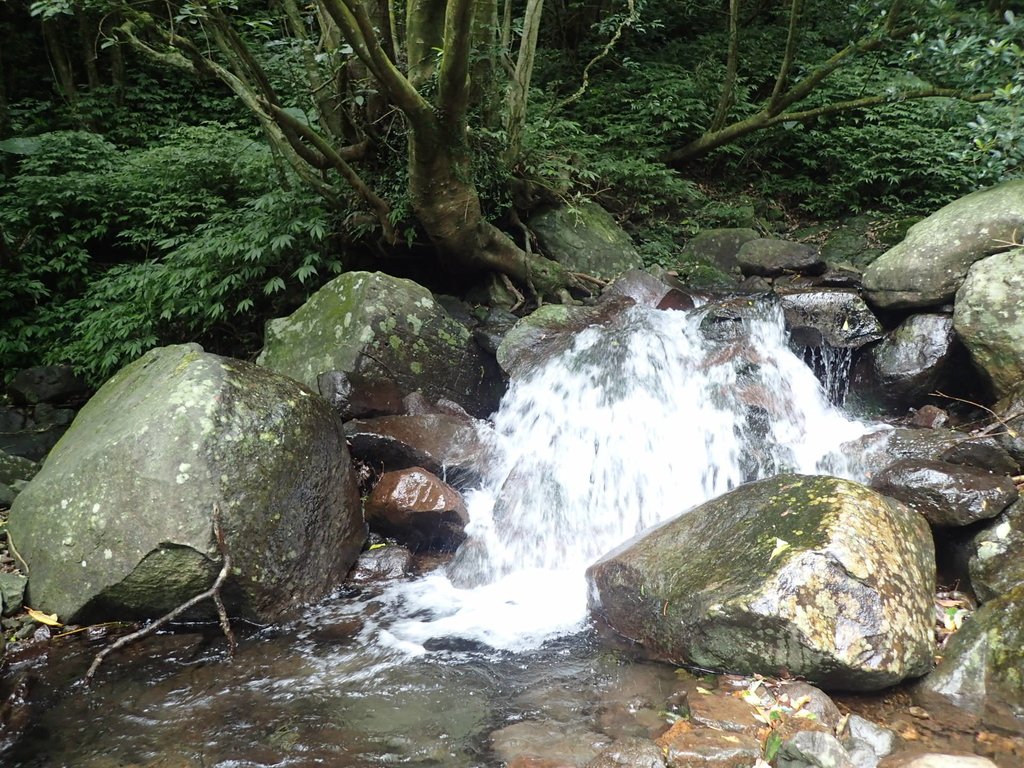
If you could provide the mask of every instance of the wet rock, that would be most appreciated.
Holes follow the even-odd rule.
[[[1024,716],[1024,626],[1024,585],[1019,585],[1004,595],[982,605],[963,625],[946,646],[940,664],[916,686],[915,697],[921,705],[927,707],[936,696],[981,718],[999,717],[1001,709],[1005,707],[1017,718]]]
[[[1024,500],[1019,499],[1006,510],[994,519],[982,530],[975,535],[970,543],[970,552],[968,566],[972,588],[980,601],[985,602],[1007,593],[1017,586],[1024,585]]]
[[[702,230],[685,245],[685,253],[693,258],[710,263],[726,274],[739,270],[738,253],[745,243],[759,238],[758,232],[752,228],[722,228]]]
[[[666,768],[666,764],[660,749],[651,741],[639,738],[628,738],[617,740],[604,750],[593,760],[586,764],[586,768]]]
[[[877,765],[882,758],[892,753],[896,747],[898,739],[895,732],[854,714],[848,717],[843,744],[857,768],[863,768]]]
[[[748,338],[748,324],[753,320],[763,319],[769,303],[759,297],[733,297],[710,302],[700,307],[699,312],[701,317],[700,328],[702,337],[712,342],[731,342]]]
[[[54,365],[28,368],[17,373],[7,386],[7,391],[14,403],[22,405],[33,405],[41,403],[76,404],[83,402],[90,392],[88,384],[67,365]]]
[[[292,380],[250,364],[204,353],[197,344],[157,348],[120,371],[91,399],[45,465],[16,500],[10,514],[9,532],[31,571],[30,604],[65,620],[159,616],[209,587],[220,568],[221,557],[213,533],[214,515],[221,518],[234,571],[223,593],[231,613],[267,622],[288,614],[300,604],[327,594],[343,579],[365,540],[365,530],[341,424],[323,400]]]
[[[962,752],[955,754],[944,754],[936,752],[917,752],[915,753],[901,753],[879,763],[878,768],[997,768],[996,764],[987,758]]]
[[[399,414],[404,412],[403,391],[393,381],[386,379],[369,379],[357,373],[347,374],[340,371],[327,371],[317,376],[317,387],[320,394],[329,403],[336,414],[344,421],[357,418]]]
[[[953,320],[957,334],[967,348],[975,364],[990,381],[997,396],[1004,396],[1024,378],[1024,314],[1020,306],[1020,297],[1024,291],[1024,247],[1012,250],[980,260],[971,267],[962,285],[957,292]],[[1024,231],[1024,182],[1021,182],[1020,228]]]
[[[782,669],[824,687],[872,691],[924,673],[931,666],[934,578],[934,554],[931,534],[923,518],[904,505],[851,482],[835,478],[785,475],[745,485],[648,531],[601,558],[587,571],[592,612],[621,634],[641,644],[658,659],[745,674],[773,674]]]
[[[642,267],[642,260],[631,239],[610,214],[597,204],[590,201],[579,201],[570,206],[561,206],[531,217],[528,224],[536,236],[541,250],[549,257],[571,270],[603,278],[612,278],[628,270]]]
[[[616,296],[622,296],[631,299],[637,304],[650,307],[657,307],[662,300],[670,293],[674,291],[682,293],[646,271],[639,269],[632,269],[622,274],[604,290],[603,296],[607,297]],[[690,309],[694,302],[690,298]]]
[[[379,544],[360,554],[348,578],[351,583],[362,584],[395,580],[408,577],[412,572],[412,554],[407,547],[394,544]]]
[[[473,419],[445,414],[387,416],[348,422],[344,429],[353,457],[383,471],[391,471],[418,466],[456,486],[476,482],[487,461],[487,450],[480,431],[481,425]]]
[[[693,680],[683,687],[686,694],[687,709],[689,722],[696,727],[713,729],[719,731],[745,734],[757,737],[763,725],[755,716],[757,711],[754,706],[726,691],[706,691]]]
[[[825,270],[826,265],[817,248],[809,245],[782,240],[767,238],[757,238],[744,243],[737,254],[737,263],[743,275],[748,276],[776,277],[785,274],[821,275]]]
[[[903,241],[871,263],[864,275],[864,285],[873,304],[885,308],[937,306],[952,300],[971,265],[982,258],[1007,249],[1017,233],[1024,230],[1024,180],[1013,180],[973,193],[953,202],[912,227]]]
[[[0,450],[0,482],[11,487],[18,482],[31,480],[39,470],[40,466],[37,462],[18,456],[14,456]]]
[[[910,419],[910,424],[912,427],[928,429],[937,429],[943,426],[949,422],[949,416],[947,412],[942,409],[932,405],[925,405],[916,411]]]
[[[973,467],[937,461],[905,459],[891,464],[872,478],[870,484],[876,491],[901,501],[924,516],[934,526],[962,526],[996,516],[1017,499],[1018,492],[1010,477],[996,475]]]
[[[839,267],[828,267],[825,272],[812,281],[814,285],[822,287],[859,289],[861,285],[861,272],[854,269]]]
[[[777,754],[775,764],[779,768],[857,768],[839,740],[833,735],[818,731],[801,731],[784,741]]]
[[[265,345],[257,363],[315,388],[321,372],[339,371],[347,375],[358,374],[365,381],[391,381],[403,392],[421,391],[432,399],[445,397],[458,402],[476,416],[487,416],[496,408],[505,387],[493,358],[481,351],[467,327],[450,316],[425,288],[411,281],[388,276],[381,273],[348,272],[330,281],[289,317],[272,320],[267,324]]]
[[[545,305],[523,318],[506,334],[497,351],[497,361],[501,368],[512,380],[522,378],[549,359],[571,347],[574,342],[576,334],[591,325],[601,325],[610,321],[635,303],[630,297],[613,293],[593,307],[565,305]]]
[[[492,355],[496,355],[502,341],[519,319],[516,315],[506,309],[498,307],[491,307],[483,319],[474,330],[474,338],[483,350]]]
[[[7,616],[12,615],[23,608],[24,600],[24,594],[28,579],[22,574],[15,572],[0,572],[0,614]]]
[[[1020,464],[1024,464],[1024,382],[1000,400],[993,407],[994,415],[998,421],[999,428],[994,431],[994,435],[1002,447]]]
[[[385,536],[393,537],[409,546],[413,552],[432,550],[453,551],[466,539],[465,528],[470,518],[461,497],[455,490],[431,473],[419,467],[408,468],[383,474],[364,504],[364,515],[371,529]]]
[[[877,319],[855,291],[836,290],[806,289],[779,295],[787,327],[795,344],[806,347],[819,347],[824,345],[841,349],[857,349],[868,343],[882,338],[882,327]]]
[[[802,681],[784,681],[781,685],[780,695],[781,701],[784,705],[793,707],[796,702],[801,702],[800,710],[813,714],[816,721],[833,732],[842,720],[842,714],[832,699],[825,693],[818,688]]]
[[[966,465],[986,470],[996,474],[1012,476],[1018,474],[1021,465],[1001,446],[996,438],[984,436],[965,436],[960,441],[944,450],[938,455],[938,459],[949,463]]]
[[[859,456],[869,477],[873,476],[894,462],[903,459],[926,459],[937,460],[944,451],[962,441],[965,437],[960,433],[944,428],[914,428],[898,427],[894,429],[885,429],[870,433],[843,446],[843,450]]]
[[[939,314],[918,314],[905,319],[893,332],[870,351],[868,357],[870,372],[862,385],[868,394],[876,394],[886,402],[905,406],[916,404],[933,391],[947,373],[955,351],[955,339],[952,316]]]
[[[4,405],[0,405],[0,434],[18,432],[26,427],[26,418],[22,409]]]
[[[735,768],[752,765],[761,755],[761,746],[758,738],[746,734],[721,732],[709,729],[697,728],[684,720],[677,722],[655,742],[665,757],[666,764],[671,768],[688,768],[695,765],[704,768]]]

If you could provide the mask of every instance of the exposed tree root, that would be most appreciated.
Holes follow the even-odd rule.
[[[91,684],[95,674],[108,655],[134,642],[153,634],[162,627],[174,620],[184,612],[206,599],[212,599],[217,609],[220,626],[227,640],[229,648],[229,656],[234,654],[237,644],[221,595],[221,589],[231,571],[231,558],[227,549],[220,520],[219,509],[215,506],[214,515],[214,529],[218,549],[222,557],[222,567],[210,588],[196,595],[141,629],[120,638],[100,651],[93,660],[82,681],[87,686]]]

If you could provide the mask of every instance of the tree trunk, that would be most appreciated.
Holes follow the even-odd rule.
[[[406,53],[408,61],[407,77],[414,87],[422,92],[423,88],[436,74],[439,52],[443,51],[444,41],[444,29],[447,0],[408,0],[406,19]]]
[[[42,25],[43,32],[56,84],[60,93],[67,103],[74,104],[77,100],[77,89],[70,59],[58,27],[57,23],[51,20],[43,20]]]
[[[436,132],[418,131],[410,135],[409,187],[414,213],[438,251],[445,266],[452,271],[497,271],[508,275],[522,284],[532,287],[540,295],[557,299],[562,291],[575,284],[572,275],[555,261],[525,253],[508,236],[484,219],[476,189],[470,181],[469,157],[461,149],[454,147],[446,138],[446,133],[438,124]]]

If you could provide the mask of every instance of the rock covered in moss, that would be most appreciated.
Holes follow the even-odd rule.
[[[748,276],[776,277],[786,274],[819,275],[825,271],[826,265],[820,255],[819,249],[806,244],[771,238],[756,238],[743,244],[737,255],[737,262],[743,275]]]
[[[592,611],[619,633],[638,642],[660,659],[739,673],[777,674],[782,669],[824,687],[865,690],[879,689],[928,671],[931,664],[935,561],[931,536],[925,520],[908,508],[855,483],[837,478],[784,475],[743,486],[645,533],[603,557],[588,570]]]
[[[871,263],[863,275],[863,284],[872,303],[883,308],[938,306],[952,300],[972,264],[994,253],[1006,250],[1024,228],[1024,180],[1017,179],[972,193],[951,203],[910,228],[905,239]]]
[[[365,382],[386,379],[408,392],[421,391],[430,399],[444,398],[454,400],[476,416],[487,416],[496,408],[504,388],[495,360],[479,348],[467,327],[450,316],[425,288],[413,282],[379,273],[348,272],[327,283],[293,314],[267,323],[265,346],[256,362],[316,389],[319,375],[330,370],[355,375]]]
[[[953,319],[956,332],[967,348],[975,364],[989,380],[998,396],[1006,395],[1024,379],[1024,312],[1021,308],[1021,296],[1024,291],[1024,248],[1018,248],[981,260],[972,266],[957,294]],[[1024,233],[1024,220],[1020,229]]]
[[[642,260],[630,237],[607,211],[593,201],[581,201],[571,205],[563,205],[535,215],[529,221],[530,228],[535,234],[544,253],[572,271],[585,273],[596,277],[610,279],[629,269],[642,267]]]
[[[941,662],[917,687],[916,696],[925,706],[937,696],[976,715],[995,713],[997,717],[1008,709],[1016,717],[1024,716],[1024,584],[998,598],[986,603],[968,619],[945,647]]]
[[[971,586],[980,601],[988,601],[1024,584],[1024,500],[1018,500],[975,535],[969,545],[969,570]]]
[[[196,344],[157,348],[118,372],[87,404],[40,471],[16,501],[10,516],[9,531],[30,569],[30,604],[65,620],[159,616],[210,586],[222,563],[212,528],[215,510],[219,512],[234,570],[224,593],[231,612],[262,620],[274,620],[303,602],[323,596],[343,579],[365,540],[365,528],[341,424],[323,400],[290,379],[250,364],[206,353]]]

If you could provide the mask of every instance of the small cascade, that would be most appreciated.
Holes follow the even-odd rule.
[[[568,349],[511,386],[498,411],[490,439],[495,459],[481,487],[467,496],[471,520],[469,538],[446,570],[395,588],[390,598],[404,607],[405,616],[383,633],[386,641],[412,651],[433,638],[456,636],[504,649],[531,648],[549,637],[579,628],[586,615],[584,570],[592,561],[652,525],[746,482],[783,471],[853,475],[836,448],[866,431],[832,406],[812,371],[790,350],[779,309],[766,304],[757,316],[744,321],[746,337],[710,342],[701,334],[702,311],[678,312],[632,307],[609,325],[585,329]]]
[[[804,348],[803,355],[805,362],[815,372],[829,401],[834,404],[840,406],[844,404],[849,391],[851,369],[853,358],[853,350],[824,345]]]

